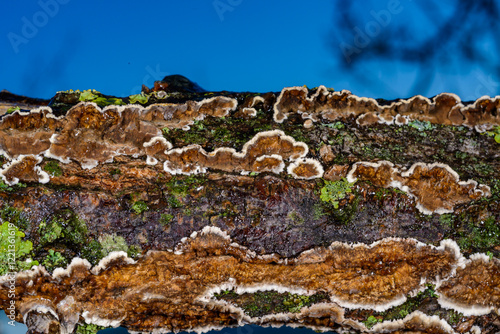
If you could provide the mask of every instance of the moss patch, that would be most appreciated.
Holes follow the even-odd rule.
[[[309,296],[287,293],[281,293],[274,291],[259,291],[252,293],[237,294],[234,290],[225,290],[218,294],[214,294],[214,298],[218,300],[224,300],[235,304],[243,309],[245,313],[252,317],[259,317],[267,314],[286,313],[299,313],[301,308],[317,303],[330,301],[327,293],[319,293]]]
[[[62,175],[62,170],[58,162],[56,161],[49,161],[44,167],[43,169],[51,175],[57,177]]]

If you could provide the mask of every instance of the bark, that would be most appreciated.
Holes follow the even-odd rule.
[[[32,332],[70,333],[83,326],[123,326],[132,331],[201,330],[254,323],[265,326],[280,323],[329,330],[348,329],[353,331],[446,333],[474,331],[493,333],[500,331],[500,160],[495,136],[499,123],[499,99],[459,102],[453,95],[392,101],[360,99],[345,91],[335,93],[322,87],[308,91],[299,87],[268,94],[173,92],[158,84],[141,106],[102,107],[80,101],[81,92],[58,93],[50,102],[51,108],[25,114],[17,111],[4,115],[0,121],[0,148],[4,151],[0,197],[1,221],[12,223],[26,235],[20,242],[32,241],[30,254],[17,254],[20,261],[33,260],[41,265],[15,275],[15,297],[9,297],[10,275],[0,277],[0,299],[6,311],[11,299],[16,301],[16,321],[25,321]],[[0,104],[4,111],[22,101],[24,112],[49,103],[11,95]],[[93,101],[102,104],[119,102],[96,92]],[[13,270],[28,269],[24,261]]]

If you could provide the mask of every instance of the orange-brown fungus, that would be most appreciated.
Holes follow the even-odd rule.
[[[408,193],[416,198],[417,204],[417,208],[424,213],[429,214],[434,212],[442,214],[443,213],[452,212],[455,205],[466,203],[480,198],[490,196],[489,187],[484,185],[478,185],[476,181],[470,180],[466,182],[459,180],[458,174],[446,165],[438,163],[430,164],[420,163],[416,163],[407,171],[402,171],[389,162],[385,161],[377,163],[362,162],[354,164],[347,177],[351,182],[357,179],[367,180],[379,187],[396,187]]]
[[[448,278],[452,273],[459,260],[456,245],[444,243],[438,248],[421,244],[411,239],[386,239],[368,246],[334,243],[331,247],[315,249],[302,253],[298,258],[285,260],[275,256],[258,256],[243,247],[231,242],[230,238],[218,229],[209,227],[185,240],[175,248],[175,252],[157,251],[149,253],[135,263],[122,255],[111,255],[91,271],[87,261],[77,260],[65,271],[58,269],[52,277],[42,269],[17,274],[15,300],[25,314],[30,310],[22,305],[31,305],[31,310],[41,303],[52,312],[57,314],[64,327],[71,323],[71,315],[80,314],[89,322],[106,325],[122,325],[134,331],[150,331],[161,328],[169,330],[188,330],[204,326],[233,325],[242,315],[233,308],[213,306],[212,292],[223,287],[248,288],[266,290],[272,287],[293,291],[300,290],[310,294],[322,291],[329,294],[332,301],[331,305],[315,312],[311,309],[301,315],[314,323],[314,317],[324,317],[331,308],[333,321],[342,317],[338,305],[346,307],[384,309],[403,302],[406,295],[422,288],[422,283]],[[0,288],[0,301],[8,302],[8,284],[5,279]]]
[[[283,89],[274,106],[274,120],[279,123],[283,122],[291,113],[299,113],[304,118],[309,118],[316,121],[322,118],[329,121],[346,118],[352,115],[356,117],[359,125],[370,125],[375,123],[398,124],[406,124],[408,119],[412,120],[427,121],[438,124],[449,125],[462,125],[476,128],[479,132],[491,128],[496,125],[500,125],[500,97],[491,98],[485,97],[478,99],[472,104],[464,105],[457,95],[446,93],[440,94],[431,100],[422,96],[416,96],[406,100],[400,100],[389,105],[380,105],[375,99],[356,96],[345,90],[337,92],[329,91],[325,86],[320,86],[313,95],[309,96],[307,88],[303,87],[292,87]]]

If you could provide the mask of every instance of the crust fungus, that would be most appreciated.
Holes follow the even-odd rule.
[[[290,164],[287,170],[289,174],[298,179],[303,179],[307,180],[322,177],[324,172],[322,165],[317,160],[311,159],[298,159]]]
[[[191,145],[183,148],[170,150],[166,152],[167,159],[164,163],[164,170],[172,174],[193,174],[201,172],[205,172],[208,168],[230,172],[237,172],[245,174],[252,172],[269,172],[280,173],[284,168],[284,161],[289,159],[294,160],[304,157],[308,152],[308,148],[305,143],[296,141],[291,137],[286,135],[280,130],[260,132],[244,145],[241,152],[237,152],[231,148],[219,148],[212,152],[208,153],[199,145]]]
[[[266,318],[250,319],[253,323],[262,323],[298,319],[308,321],[330,315],[333,322],[326,325],[331,326],[336,322],[349,323],[342,319],[342,307],[371,309],[381,311],[404,302],[405,296],[420,290],[425,283],[445,280],[454,275],[455,269],[463,260],[456,244],[447,240],[438,247],[422,244],[412,239],[385,239],[370,245],[359,244],[353,245],[335,242],[328,248],[311,249],[294,259],[283,259],[278,256],[258,255],[233,242],[226,233],[215,227],[205,227],[202,231],[194,233],[179,244],[174,251],[158,251],[150,252],[136,262],[130,259],[122,252],[112,253],[91,270],[87,261],[74,259],[67,269],[57,269],[51,277],[41,266],[30,271],[19,273],[16,277],[16,302],[23,307],[36,298],[46,298],[47,302],[64,300],[71,301],[67,306],[85,318],[87,322],[107,326],[126,325],[130,330],[149,331],[159,328],[185,330],[222,323],[226,324],[236,313],[241,320],[244,316],[237,308],[223,307],[215,308],[211,296],[222,289],[234,288],[238,292],[277,291],[308,295],[323,291],[328,293],[333,303],[312,307],[282,318],[273,315]],[[6,299],[8,291],[8,278],[1,278],[0,300]],[[138,321],[140,314],[154,311],[158,316],[152,321]],[[52,308],[63,326],[70,326],[69,320],[61,316],[59,308]],[[188,314],[190,321],[182,321],[175,316],[180,313]],[[50,297],[40,291],[55,291]]]
[[[117,106],[109,106],[102,109],[92,102],[83,102],[71,108],[65,116],[54,117],[49,106],[35,109],[28,113],[15,112],[2,118],[0,122],[0,153],[10,159],[22,155],[37,155],[41,154],[65,163],[76,161],[85,169],[95,168],[99,163],[112,162],[115,157],[121,155],[136,157],[147,155],[149,164],[156,164],[155,155],[161,155],[165,149],[171,149],[171,144],[161,139],[161,131],[158,127],[187,127],[196,119],[202,119],[208,115],[215,117],[227,116],[237,105],[237,100],[226,97],[218,96],[197,102],[189,101],[183,104],[162,104],[152,105],[146,108],[137,105]]]
[[[205,99],[198,102],[192,101],[188,101],[182,104],[175,104],[169,103],[152,105],[145,108],[141,113],[141,120],[150,122],[161,127],[189,129],[189,125],[194,124],[194,120],[203,120],[206,116],[219,117],[223,117],[228,116],[230,112],[235,110],[238,104],[236,99],[222,96],[218,96]]]
[[[417,207],[422,213],[427,214],[437,213],[441,214],[453,212],[454,206],[484,197],[490,196],[490,191],[488,186],[484,185],[478,185],[476,181],[471,180],[467,181],[460,181],[459,175],[447,165],[439,163],[428,164],[422,163],[415,163],[406,171],[397,168],[390,162],[386,161],[382,161],[377,163],[365,162],[359,162],[354,164],[347,176],[348,182],[353,182],[358,179],[369,180],[376,186],[385,188],[394,187],[406,192],[417,200]]]
[[[16,185],[19,181],[28,182],[34,182],[45,183],[49,182],[50,178],[48,174],[44,171],[38,165],[43,159],[42,157],[33,155],[19,155],[16,159],[12,160],[0,169],[0,174],[6,184],[11,185]]]
[[[34,109],[28,113],[17,111],[11,114],[3,116],[0,121],[0,152],[8,158],[15,158],[20,155],[37,155],[47,150],[50,146],[50,138],[60,123],[53,115],[50,108],[45,107]]]
[[[307,88],[303,87],[291,87],[283,89],[274,106],[274,120],[279,123],[283,122],[290,113],[300,113],[302,117],[317,121],[321,117],[329,121],[345,118],[351,115],[356,116],[358,125],[368,125],[378,123],[404,125],[410,120],[428,121],[432,123],[447,125],[463,125],[481,132],[490,129],[496,125],[500,125],[500,96],[492,98],[488,97],[481,97],[473,103],[465,106],[455,94],[445,93],[439,94],[431,100],[420,95],[404,100],[399,100],[386,105],[380,105],[376,99],[359,97],[346,90],[338,92],[331,92],[324,86],[320,86],[313,95],[309,96]]]
[[[500,261],[494,258],[490,259],[486,254],[474,254],[461,266],[456,271],[456,275],[442,283],[437,291],[441,297],[437,300],[442,307],[456,310],[467,316],[472,315],[477,316],[487,314],[494,311],[500,314]]]
[[[265,104],[265,99],[261,96],[254,96],[246,98],[242,105],[240,106],[240,110],[234,115],[235,117],[252,118],[257,116],[257,112],[256,108],[258,105],[263,106],[264,102]]]

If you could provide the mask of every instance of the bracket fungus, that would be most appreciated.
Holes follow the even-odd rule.
[[[447,165],[439,163],[428,164],[422,163],[415,163],[408,170],[404,171],[394,167],[393,163],[386,161],[382,161],[377,163],[361,162],[356,162],[347,175],[348,182],[353,182],[359,178],[370,181],[377,186],[385,188],[392,187],[397,188],[407,193],[416,198],[417,202],[417,207],[422,213],[427,214],[437,213],[441,214],[453,212],[453,206],[491,195],[489,187],[478,183],[474,180],[460,181],[459,175]]]
[[[215,227],[206,227],[201,231],[195,232],[176,246],[175,251],[152,251],[136,262],[122,252],[111,253],[92,269],[86,260],[76,259],[65,269],[56,269],[52,275],[40,266],[16,276],[16,302],[20,305],[24,317],[33,312],[53,314],[49,321],[56,323],[70,333],[75,325],[75,315],[64,311],[70,309],[83,317],[86,322],[102,326],[124,326],[134,331],[150,331],[160,328],[167,331],[178,330],[195,330],[216,325],[231,318],[238,323],[315,323],[314,319],[326,317],[325,327],[333,328],[355,322],[346,318],[344,308],[357,308],[384,311],[403,303],[407,296],[422,290],[424,285],[431,282],[443,286],[455,276],[459,279],[464,260],[456,244],[449,240],[443,241],[439,247],[429,246],[410,239],[388,238],[370,245],[360,244],[352,245],[336,242],[327,248],[317,248],[304,252],[294,259],[288,259],[277,256],[261,256],[234,242],[226,233]],[[301,309],[296,313],[250,317],[238,307],[216,301],[213,296],[223,290],[234,290],[237,294],[273,291],[309,296],[322,290],[330,296],[330,301]],[[399,321],[379,324],[378,330],[416,326],[424,329],[435,326],[441,322],[417,312]],[[492,289],[486,305],[496,305],[499,292]],[[461,292],[447,289],[447,299],[463,298]],[[498,280],[494,272],[483,270],[483,279]],[[141,314],[152,312],[156,316],[141,321]],[[0,288],[0,298],[6,299],[7,290]],[[176,318],[178,313],[189,317],[186,321]],[[2,277],[0,284],[7,282],[7,277]],[[437,327],[449,328],[446,322]],[[455,304],[447,303],[446,307],[454,308]]]
[[[26,324],[31,332],[68,334],[93,329],[122,326],[133,332],[205,331],[245,325],[306,327],[321,331],[388,333],[492,333],[500,331],[500,171],[498,144],[490,134],[499,132],[499,98],[483,97],[470,104],[447,92],[430,99],[420,96],[392,101],[358,97],[345,90],[336,92],[323,86],[311,91],[304,87],[285,87],[281,92],[261,94],[204,91],[176,75],[131,98],[112,97],[95,92],[60,92],[50,101],[31,102],[29,111],[17,109],[0,117],[0,305],[15,304],[15,310],[6,315]],[[22,249],[13,272],[9,273],[9,227],[16,236],[14,243]],[[93,102],[106,101],[103,109]],[[142,103],[124,105],[126,100]]]
[[[485,96],[470,104],[464,104],[456,94],[443,93],[438,95],[431,100],[422,96],[415,96],[407,100],[403,99],[382,106],[377,100],[371,98],[359,97],[346,90],[338,91],[330,91],[324,86],[319,86],[315,93],[310,96],[307,87],[294,87],[284,88],[278,97],[274,106],[274,122],[282,123],[290,113],[300,113],[302,118],[317,121],[321,118],[330,121],[347,118],[353,115],[357,120],[358,125],[370,125],[378,123],[402,125],[407,124],[408,120],[428,121],[432,123],[448,125],[461,125],[476,129],[481,132],[500,125],[500,96],[492,98]]]

